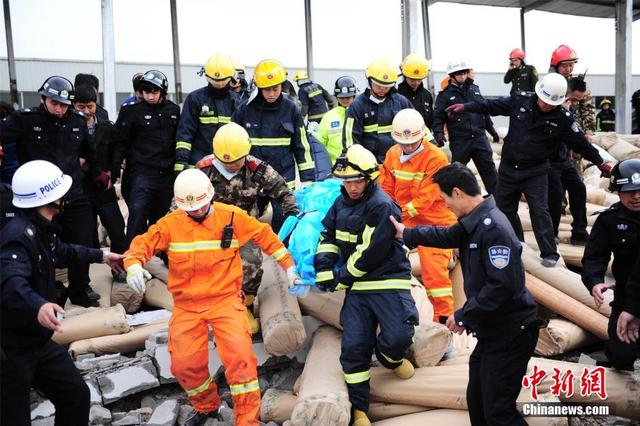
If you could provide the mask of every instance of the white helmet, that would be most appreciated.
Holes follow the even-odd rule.
[[[72,179],[69,175],[65,175],[59,167],[47,161],[41,160],[34,160],[24,164],[17,169],[12,179],[13,205],[19,208],[33,208],[46,205],[63,197],[68,191],[72,185]]]
[[[564,102],[567,90],[567,81],[561,74],[555,73],[549,73],[536,83],[535,92],[540,99],[547,104],[552,105],[559,105]]]
[[[174,195],[177,207],[184,211],[195,211],[211,203],[215,192],[212,184],[207,175],[199,169],[188,169],[181,172],[177,177],[174,184]]]
[[[468,61],[464,60],[457,60],[455,61],[450,61],[447,66],[447,74],[449,74],[450,75],[459,71],[468,70],[472,69],[471,65],[466,62]]]
[[[417,110],[410,108],[399,111],[394,118],[392,124],[392,131],[391,135],[394,141],[400,144],[407,145],[421,141],[424,137],[426,133],[426,127],[422,116]]]

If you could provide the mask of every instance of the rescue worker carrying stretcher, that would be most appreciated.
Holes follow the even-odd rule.
[[[217,349],[224,367],[234,405],[236,425],[258,425],[260,398],[256,358],[252,350],[252,340],[242,292],[242,268],[239,251],[250,240],[269,255],[273,256],[286,271],[290,285],[295,285],[298,275],[291,256],[268,225],[260,223],[240,208],[213,201],[214,189],[208,177],[200,170],[188,168],[177,176],[174,187],[175,200],[179,209],[162,218],[145,233],[135,238],[125,256],[128,285],[139,293],[145,292],[145,280],[151,276],[142,266],[157,252],[164,249],[168,254],[169,267],[168,288],[173,297],[174,307],[169,326],[169,350],[171,354],[171,370],[186,393],[195,410],[185,424],[189,426],[203,425],[209,416],[215,416],[220,404],[215,382],[208,369],[208,327],[213,327]]]
[[[414,301],[410,293],[410,265],[402,242],[394,238],[395,230],[387,217],[391,215],[400,220],[401,212],[397,205],[375,183],[379,173],[375,156],[361,145],[353,145],[338,159],[334,168],[334,175],[344,180],[344,186],[322,222],[325,229],[321,234],[315,258],[316,282],[319,289],[327,291],[347,290],[347,294],[339,319],[343,327],[342,344],[340,360],[353,409],[352,417],[354,426],[371,425],[366,413],[369,407],[369,389],[371,357],[373,350],[381,364],[403,379],[408,379],[414,375],[414,368],[408,360],[403,358],[406,349],[411,345],[418,316]],[[378,325],[381,332],[376,336]]]
[[[297,216],[299,212],[294,194],[282,177],[267,163],[249,154],[251,147],[248,132],[241,126],[232,122],[221,127],[213,139],[213,154],[205,157],[197,163],[197,167],[208,176],[215,190],[214,200],[239,207],[255,218],[259,217],[258,194],[262,192],[282,205],[285,216]],[[252,332],[256,333],[259,329],[259,323],[253,316],[251,308],[261,282],[263,257],[261,249],[250,241],[239,250],[243,266],[243,290],[245,294],[245,303],[248,308],[247,312]]]

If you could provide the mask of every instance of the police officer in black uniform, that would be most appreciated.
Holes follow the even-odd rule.
[[[639,345],[622,342],[616,332],[616,327],[622,311],[638,314],[636,307],[640,301],[633,299],[633,286],[630,298],[625,290],[640,249],[640,159],[626,159],[612,169],[610,190],[618,192],[620,201],[601,213],[594,224],[586,245],[582,263],[583,267],[582,280],[593,296],[597,306],[603,303],[603,293],[610,289],[614,289],[614,296],[608,329],[609,340],[605,342],[605,353],[611,364],[618,369],[632,371],[634,362],[638,356]],[[613,254],[613,272],[615,283],[604,283],[604,278],[612,252]]]
[[[628,344],[635,343],[637,344],[640,339],[640,256],[638,256],[635,264],[630,274],[626,285],[624,309],[620,315],[617,322],[617,335],[619,340]]]
[[[61,237],[64,242],[89,246],[93,244],[95,216],[83,184],[84,178],[80,163],[80,157],[84,158],[89,165],[90,171],[89,176],[100,191],[108,190],[111,186],[109,175],[101,169],[96,157],[96,153],[89,141],[86,119],[82,114],[69,107],[73,99],[73,85],[65,77],[53,76],[46,79],[38,93],[41,95],[41,105],[37,108],[26,109],[12,113],[2,121],[1,126],[3,142],[15,143],[18,161],[21,165],[32,160],[45,160],[55,164],[73,179],[73,184],[65,198],[65,209],[58,219],[62,229]],[[99,297],[89,286],[89,263],[73,262],[69,268],[69,297],[72,303],[83,306],[99,306]]]
[[[144,99],[122,106],[116,125],[119,132],[120,143],[125,146],[118,151],[125,152],[127,180],[130,188],[128,205],[129,213],[127,224],[127,240],[129,244],[135,236],[145,232],[149,224],[153,224],[168,212],[173,195],[172,189],[174,178],[174,167],[176,151],[176,130],[180,113],[179,107],[166,98],[169,81],[161,71],[151,70],[144,73],[139,84]]]
[[[516,409],[516,399],[521,389],[521,382],[537,342],[540,323],[536,316],[537,305],[525,285],[524,268],[521,259],[522,246],[505,215],[499,211],[491,194],[483,199],[477,182],[471,171],[461,163],[454,163],[437,172],[433,178],[439,186],[446,204],[459,218],[459,222],[450,227],[421,226],[414,228],[408,228],[391,218],[397,230],[396,237],[401,238],[409,248],[420,245],[444,248],[459,248],[467,300],[464,305],[448,318],[446,325],[453,332],[462,333],[465,329],[472,332],[479,340],[469,360],[469,381],[467,391],[467,401],[472,425],[527,425]]]
[[[450,114],[457,114],[463,111],[468,111],[510,116],[509,132],[505,138],[499,172],[499,177],[495,195],[497,206],[509,219],[519,239],[524,242],[524,234],[518,215],[518,210],[521,194],[525,193],[528,203],[533,229],[541,254],[543,266],[554,267],[559,258],[548,203],[548,182],[549,158],[562,142],[598,166],[607,177],[612,167],[604,162],[598,152],[588,141],[573,120],[571,114],[560,106],[563,102],[567,91],[566,79],[558,74],[552,73],[546,75],[536,86],[536,94],[525,92],[493,100],[482,100],[452,105],[445,110]]]
[[[63,210],[63,196],[73,189],[72,178],[49,161],[35,160],[22,165],[13,176],[13,204],[19,209],[18,216],[7,224],[0,235],[0,345],[2,349],[0,383],[0,424],[15,426],[30,425],[30,387],[34,386],[45,394],[55,406],[56,416],[55,425],[86,426],[89,421],[90,395],[89,390],[65,349],[51,340],[53,331],[64,332],[56,313],[64,313],[63,308],[56,303],[55,268],[69,265],[73,263],[106,262],[115,270],[122,272],[122,255],[62,242],[58,237],[61,230],[52,219]]]

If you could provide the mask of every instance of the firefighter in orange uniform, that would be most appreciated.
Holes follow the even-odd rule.
[[[456,223],[456,217],[446,206],[440,195],[439,187],[431,180],[434,174],[448,165],[447,157],[441,150],[429,142],[433,138],[421,115],[413,109],[404,109],[397,113],[393,120],[391,137],[398,143],[387,152],[379,179],[382,189],[402,208],[402,223],[410,227],[422,225],[450,226]],[[453,300],[452,285],[449,276],[448,266],[453,250],[419,246],[418,250],[422,272],[422,281],[434,309],[434,322],[444,322],[453,312]]]
[[[242,266],[239,249],[250,240],[272,257],[286,270],[290,285],[295,285],[298,275],[291,256],[268,225],[259,222],[237,207],[213,201],[214,189],[208,177],[201,170],[189,169],[179,173],[174,185],[174,194],[178,209],[162,218],[145,233],[136,237],[126,254],[127,283],[139,293],[145,292],[145,280],[151,277],[142,266],[158,251],[167,251],[169,263],[168,288],[173,297],[174,307],[169,326],[169,350],[171,354],[171,370],[186,393],[195,410],[184,425],[195,426],[205,424],[208,418],[217,416],[220,401],[215,382],[208,369],[208,332],[210,325],[214,331],[216,346],[225,369],[234,405],[236,425],[258,425],[260,398],[256,358],[252,350],[252,339],[242,292]]]

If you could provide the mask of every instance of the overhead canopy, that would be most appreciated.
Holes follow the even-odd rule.
[[[522,8],[526,12],[536,10],[555,13],[587,17],[606,18],[616,18],[615,0],[565,0],[561,1],[545,0],[429,0],[430,5],[438,2],[461,3],[461,4],[504,7]],[[640,0],[633,0],[633,20],[640,19]]]

